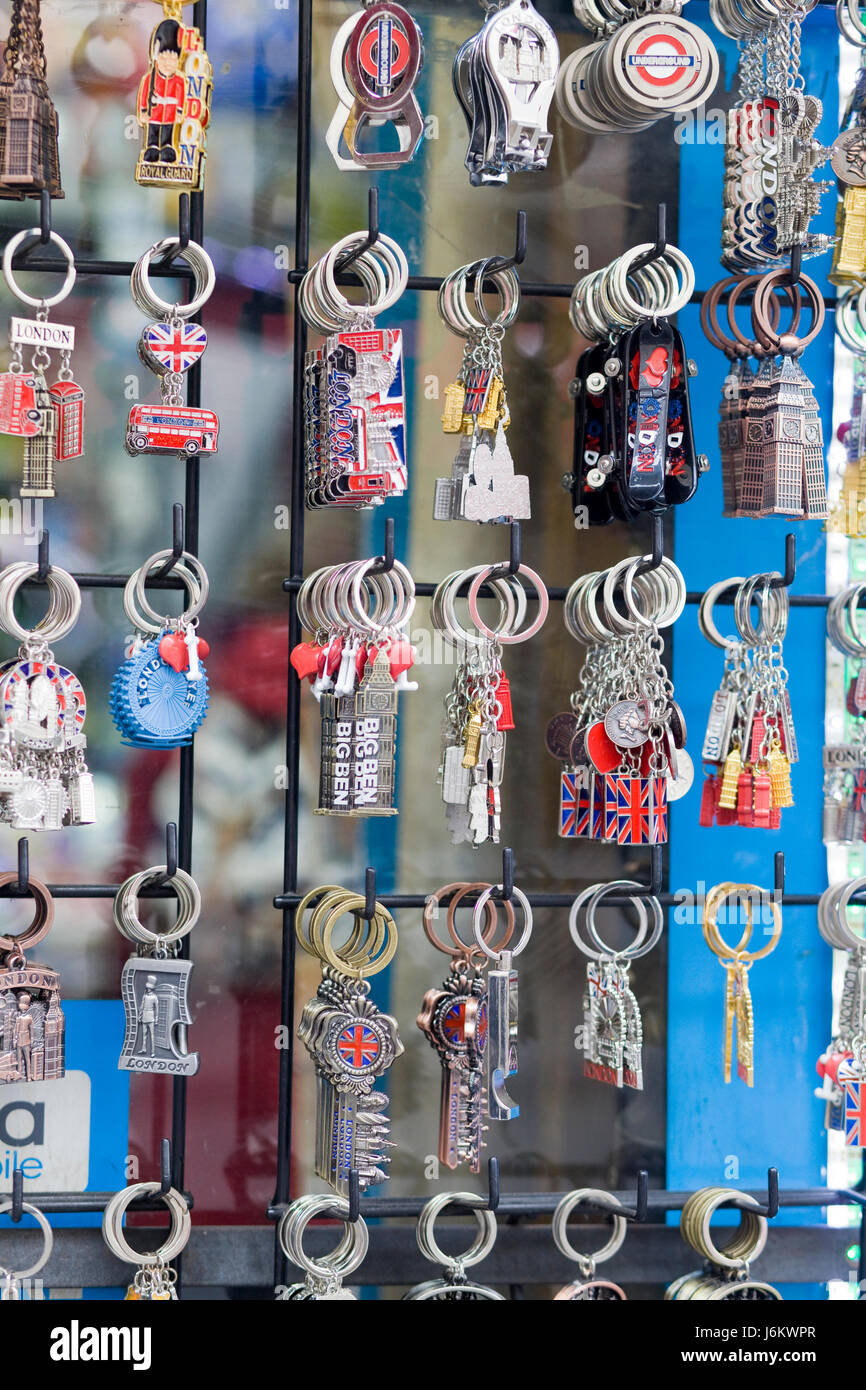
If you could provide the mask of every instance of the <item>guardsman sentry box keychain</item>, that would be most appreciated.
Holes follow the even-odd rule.
[[[206,134],[209,119],[213,69],[204,48],[202,33],[195,27],[183,23],[183,7],[193,0],[155,0],[163,8],[163,17],[154,30],[149,45],[149,66],[141,79],[137,93],[136,112],[142,135],[142,145],[134,176],[139,184],[187,191],[199,191],[203,187]]]

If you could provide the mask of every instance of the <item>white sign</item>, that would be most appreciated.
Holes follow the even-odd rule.
[[[12,343],[19,343],[65,351],[72,351],[75,344],[75,330],[74,326],[34,319],[22,318],[13,316],[10,321],[10,339]]]
[[[0,1086],[0,1183],[10,1191],[13,1168],[20,1167],[24,1174],[25,1201],[28,1189],[35,1191],[78,1192],[86,1190],[88,1185],[91,1088],[90,1077],[84,1071],[68,1071],[63,1079],[30,1083],[18,1082]]]

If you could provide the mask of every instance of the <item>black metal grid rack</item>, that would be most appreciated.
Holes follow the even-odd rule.
[[[297,303],[299,285],[310,264],[310,209],[312,57],[312,0],[299,0],[295,257],[287,278],[295,296],[293,335],[293,418],[289,574],[283,586],[289,597],[289,652],[302,638],[295,598],[304,578],[303,372],[308,333]],[[288,1045],[280,1053],[276,1189],[269,1215],[277,1220],[291,1200],[292,1093],[295,968],[295,914],[298,903],[300,684],[290,669],[287,696],[287,779],[283,891],[273,902],[282,914],[281,1022]],[[517,1298],[524,1283],[548,1283],[564,1277],[569,1272],[544,1228],[525,1223],[551,1213],[562,1194],[499,1193],[498,1164],[490,1159],[490,1205],[508,1220],[483,1275],[490,1283],[508,1283]],[[647,1283],[667,1282],[692,1264],[676,1229],[646,1221],[650,1212],[663,1222],[663,1212],[681,1209],[688,1193],[646,1191],[646,1174],[638,1177],[638,1199],[629,1216],[641,1235],[616,1277]],[[769,1245],[770,1276],[780,1281],[819,1281],[845,1276],[845,1250],[851,1230],[813,1227],[776,1227]],[[367,1260],[351,1280],[368,1285],[409,1283],[428,1276],[430,1268],[417,1256],[413,1229],[405,1225],[385,1226],[377,1223]],[[771,1169],[764,1211],[772,1218],[780,1208],[810,1208],[851,1203],[861,1208],[859,1277],[866,1275],[866,1178],[852,1191],[821,1188],[780,1191],[776,1171]],[[359,1201],[355,1173],[350,1184],[350,1217],[391,1218],[417,1216],[426,1198],[380,1197]],[[651,847],[649,880],[643,891],[656,894],[665,907],[674,901],[665,888],[663,848]],[[775,858],[773,898],[786,905],[816,905],[819,895],[784,892],[784,855]],[[521,282],[521,295],[568,299],[573,284]],[[664,552],[665,526],[663,514],[652,516],[652,553],[646,567],[660,564]],[[297,1277],[275,1239],[274,1277],[278,1287]],[[382,895],[379,900],[389,908],[422,908],[425,894]],[[790,587],[795,577],[794,536],[787,536],[784,568],[778,583]],[[533,907],[570,906],[570,894],[529,894]],[[792,606],[821,607],[830,602],[827,594],[790,594]],[[368,215],[369,244],[378,236],[378,194],[370,189]],[[506,264],[520,264],[526,248],[526,220],[519,213],[516,251]],[[409,290],[436,291],[442,282],[438,277],[409,275]],[[667,231],[664,205],[659,206],[656,243],[647,260],[661,253]],[[382,569],[393,562],[393,523],[386,522]],[[333,1239],[313,1228],[309,1244],[312,1254],[328,1248]],[[520,527],[512,526],[509,569],[519,563]],[[514,879],[511,850],[503,854],[504,896]],[[375,874],[368,869],[366,887],[368,903],[375,897]],[[417,594],[432,595],[436,583],[416,580]],[[549,599],[562,602],[567,590],[549,586]],[[338,283],[354,283],[351,271],[337,274]],[[799,256],[792,258],[792,282],[799,276]],[[698,604],[702,594],[689,591],[686,601]],[[634,1201],[634,1194],[618,1193],[623,1202]],[[825,305],[833,310],[836,299],[826,298]],[[693,302],[703,299],[703,291],[695,292]]]
[[[101,1233],[64,1228],[55,1232],[57,1247],[52,1266],[52,1282],[74,1286],[86,1285],[89,1279],[100,1285],[128,1283],[128,1268],[102,1248]],[[183,583],[170,572],[183,550],[197,556],[199,540],[200,461],[188,456],[185,461],[184,501],[172,507],[172,559],[147,583],[150,588],[183,589]],[[180,749],[177,822],[166,828],[167,878],[178,868],[191,870],[193,817],[194,747]],[[153,1155],[153,1168],[159,1171],[162,1191],[171,1186],[184,1192],[187,1103],[187,1077],[172,1077],[171,1138],[163,1140],[160,1155]],[[189,240],[202,244],[204,231],[204,198],[201,192],[181,193],[178,206],[178,247],[150,267],[151,276],[191,279],[192,272],[180,259]],[[40,195],[40,238],[35,247],[18,252],[12,268],[38,272],[64,272],[67,266],[59,257],[38,253],[48,243],[51,226],[51,198],[45,190]],[[98,1192],[52,1194],[27,1191],[29,1200],[46,1212],[79,1213],[102,1211],[113,1194]],[[134,267],[132,262],[75,256],[77,275],[129,277]],[[57,898],[114,898],[120,884],[48,884],[50,892]],[[73,573],[79,587],[124,589],[129,574]],[[6,895],[25,893],[30,864],[26,838],[18,843],[18,881],[5,889]],[[28,584],[44,584],[49,562],[49,536],[44,531],[39,547],[39,572]],[[187,402],[199,406],[201,365],[197,363],[187,372]],[[196,0],[192,22],[206,35],[207,0]],[[13,1181],[13,1220],[20,1220],[21,1178]],[[135,1203],[133,1210],[162,1210],[164,1205],[158,1199]],[[172,896],[170,887],[156,887],[146,891],[145,896]],[[22,1231],[15,1234],[25,1250],[35,1233]],[[212,1279],[197,1275],[198,1282],[226,1282],[224,1271]],[[181,941],[181,955],[188,956],[189,937]]]

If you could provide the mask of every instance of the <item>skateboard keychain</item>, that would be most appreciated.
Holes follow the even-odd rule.
[[[135,632],[127,641],[124,661],[114,676],[110,701],[111,714],[126,746],[158,748],[188,747],[208,711],[208,680],[202,661],[209,653],[209,645],[197,635],[197,620],[209,593],[209,580],[200,559],[184,551],[172,570],[185,584],[188,605],[176,619],[162,616],[153,609],[146,596],[146,581],[152,571],[173,560],[173,551],[165,550],[153,554],[127,581],[123,596],[124,610]]]
[[[84,391],[73,379],[70,357],[75,344],[75,326],[49,321],[49,310],[66,299],[75,284],[76,274],[73,252],[62,237],[50,230],[49,240],[59,248],[66,265],[65,279],[59,291],[50,298],[36,298],[23,291],[13,273],[13,255],[26,243],[41,238],[39,227],[19,232],[5,245],[2,266],[7,287],[22,303],[36,310],[34,319],[14,316],[10,320],[11,363],[7,372],[0,374],[0,433],[25,439],[23,475],[19,491],[22,497],[55,497],[55,464],[84,455]],[[60,366],[55,381],[49,386],[46,376],[52,362],[51,352],[59,353]],[[25,366],[24,348],[34,349],[29,369]]]
[[[133,457],[145,453],[191,458],[217,452],[219,420],[213,411],[184,404],[182,392],[184,374],[200,360],[207,345],[207,332],[201,324],[190,322],[211,297],[215,282],[215,270],[209,254],[196,242],[188,242],[181,253],[194,275],[192,298],[186,303],[173,303],[156,296],[148,274],[155,259],[182,246],[178,237],[167,237],[156,243],[138,259],[131,276],[131,292],[136,305],[144,314],[157,320],[147,324],[137,345],[141,361],[160,378],[161,402],[158,406],[137,404],[131,408],[127,426],[126,449]]]
[[[134,176],[139,184],[188,192],[201,191],[204,181],[206,131],[209,123],[213,69],[204,47],[203,36],[197,27],[183,23],[183,7],[193,0],[155,0],[163,8],[163,17],[152,33],[149,48],[149,66],[138,87],[136,106],[137,119],[142,132],[142,144]]]

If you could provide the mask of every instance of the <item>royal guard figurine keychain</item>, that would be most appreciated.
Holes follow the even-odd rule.
[[[139,84],[136,107],[137,118],[142,131],[142,146],[135,172],[136,181],[143,185],[200,192],[204,181],[206,131],[209,121],[213,69],[205,51],[201,32],[196,27],[182,23],[183,6],[193,0],[155,0],[163,8],[163,18],[153,32],[149,47],[150,64]]]
[[[201,324],[190,322],[209,299],[215,284],[215,268],[205,249],[193,241],[182,248],[182,254],[194,275],[192,298],[185,304],[162,300],[154,292],[148,274],[153,259],[180,247],[179,237],[168,237],[158,242],[141,256],[131,275],[131,292],[137,307],[145,314],[158,320],[147,325],[140,338],[138,348],[141,361],[161,378],[161,401],[159,405],[137,404],[132,406],[127,423],[126,449],[132,456],[147,453],[187,458],[218,452],[219,420],[213,411],[185,404],[182,390],[184,374],[200,360],[207,344],[207,333]]]
[[[75,344],[75,326],[49,321],[48,310],[66,299],[75,283],[76,273],[72,249],[54,230],[49,233],[50,241],[59,247],[67,266],[63,287],[53,297],[39,299],[24,293],[13,275],[13,257],[22,244],[41,237],[40,227],[19,232],[5,246],[2,264],[3,274],[8,288],[23,303],[37,310],[35,318],[10,317],[10,340],[12,356],[8,372],[0,374],[0,433],[24,438],[25,444],[21,497],[55,497],[55,463],[79,457],[84,454],[84,391],[73,379],[70,357]],[[45,375],[51,364],[51,351],[59,352],[60,364],[56,381],[49,386]],[[23,353],[25,346],[34,348],[30,371],[24,364]]]

